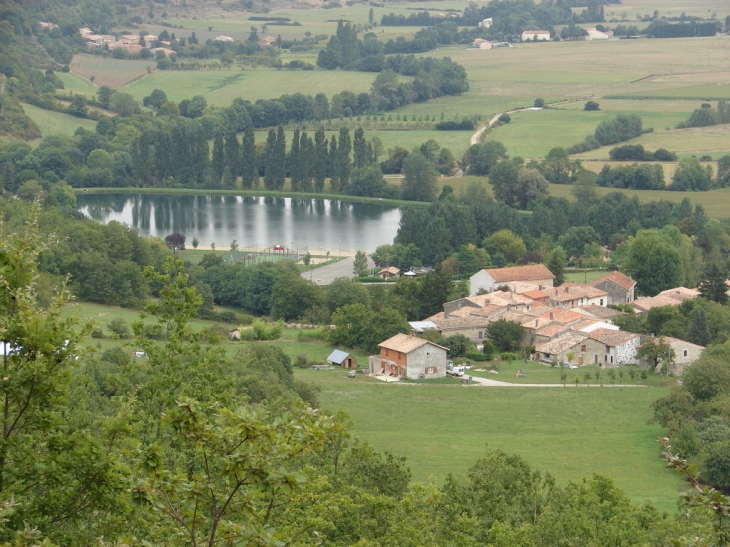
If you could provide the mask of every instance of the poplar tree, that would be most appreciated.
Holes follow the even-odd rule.
[[[225,166],[224,141],[221,132],[217,133],[214,141],[212,157],[212,168],[218,183],[221,180]]]
[[[314,159],[313,155],[314,151],[314,147],[312,139],[307,134],[304,130],[301,135],[300,144],[300,180],[301,190],[305,192],[312,192],[312,182]]]
[[[276,141],[274,158],[276,162],[276,171],[275,190],[281,190],[285,184],[286,170],[286,144],[284,130],[282,125],[279,125],[276,137]]]
[[[315,192],[319,193],[323,192],[325,179],[327,175],[328,148],[326,136],[323,127],[320,127],[315,134],[314,141],[314,151],[313,155],[314,159],[313,169],[312,169],[314,180],[314,188]]]
[[[329,162],[329,166],[330,188],[332,192],[338,192],[340,187],[340,179],[339,158],[336,135],[333,135],[330,142]]]
[[[232,129],[226,137],[224,155],[225,166],[229,169],[234,180],[240,175],[240,147],[235,130]]]
[[[352,149],[352,142],[348,128],[341,128],[339,134],[338,150],[339,160],[339,189],[340,191],[348,185],[350,181],[350,176],[352,169],[352,162],[350,156]]]
[[[267,190],[276,190],[277,172],[277,160],[276,156],[277,142],[276,132],[271,128],[268,133],[265,155],[265,164],[264,185]]]
[[[367,143],[364,137],[364,130],[360,127],[355,131],[353,144],[354,154],[353,162],[354,168],[362,168],[368,165],[368,154]]]
[[[288,166],[291,182],[291,189],[296,192],[301,190],[301,172],[300,137],[299,129],[298,128],[294,130],[289,157]]]
[[[250,125],[246,130],[243,137],[240,172],[242,177],[242,182],[243,188],[248,189],[258,186],[258,172],[256,159],[255,136],[253,129]]]

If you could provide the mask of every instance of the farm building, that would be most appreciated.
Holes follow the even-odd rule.
[[[510,286],[516,283],[529,284],[534,286],[534,288],[544,290],[545,287],[552,287],[555,276],[542,264],[533,265],[487,269],[481,270],[470,277],[470,295],[475,296],[481,291],[489,293],[503,286]]]
[[[327,359],[328,362],[345,368],[357,368],[358,366],[357,360],[349,353],[339,350],[334,350]]]
[[[586,28],[585,30],[588,34],[585,40],[606,40],[609,38],[609,34],[598,30],[595,28]]]
[[[614,271],[595,280],[590,284],[604,291],[608,294],[607,305],[614,305],[630,303],[635,300],[635,291],[636,281],[629,277],[617,271]]]
[[[532,41],[550,41],[550,32],[546,30],[524,30],[521,36],[521,41],[525,42],[529,40]]]
[[[375,356],[371,356],[369,360],[369,370],[371,374],[393,376],[410,379],[438,378],[446,376],[447,355],[448,349],[444,347],[412,335],[398,334],[379,344],[380,354]]]
[[[478,23],[478,28],[491,28],[491,27],[493,23],[493,18],[490,17],[483,20]]]

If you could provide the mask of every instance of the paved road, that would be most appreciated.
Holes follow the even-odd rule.
[[[349,257],[335,263],[308,271],[301,274],[304,279],[311,279],[316,285],[330,285],[337,277],[343,277],[354,278],[354,257]],[[368,258],[368,268],[375,266]]]

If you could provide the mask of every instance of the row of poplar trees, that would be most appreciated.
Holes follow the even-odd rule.
[[[343,128],[328,141],[323,128],[317,129],[313,138],[306,132],[295,128],[288,153],[283,125],[276,130],[270,128],[265,144],[257,150],[254,131],[250,126],[244,133],[241,144],[233,131],[225,136],[219,133],[214,142],[211,168],[223,186],[235,187],[237,179],[241,177],[243,189],[258,188],[261,175],[267,190],[282,190],[287,176],[291,178],[291,189],[295,191],[320,193],[324,191],[325,180],[329,178],[331,192],[339,192],[349,184],[353,168],[363,168],[377,161],[377,146],[365,139],[364,130],[358,127],[352,139],[348,128]]]

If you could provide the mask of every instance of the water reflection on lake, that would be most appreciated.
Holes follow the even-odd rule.
[[[219,248],[227,248],[234,239],[242,246],[268,246],[279,244],[313,250],[322,249],[363,250],[372,251],[379,245],[391,242],[396,234],[402,211],[396,207],[318,199],[228,196],[124,194],[92,194],[77,196],[79,209],[91,218],[103,222],[115,220],[140,229],[143,234],[165,236],[173,232],[180,232],[186,235],[188,243],[196,236],[205,247],[214,241]]]

